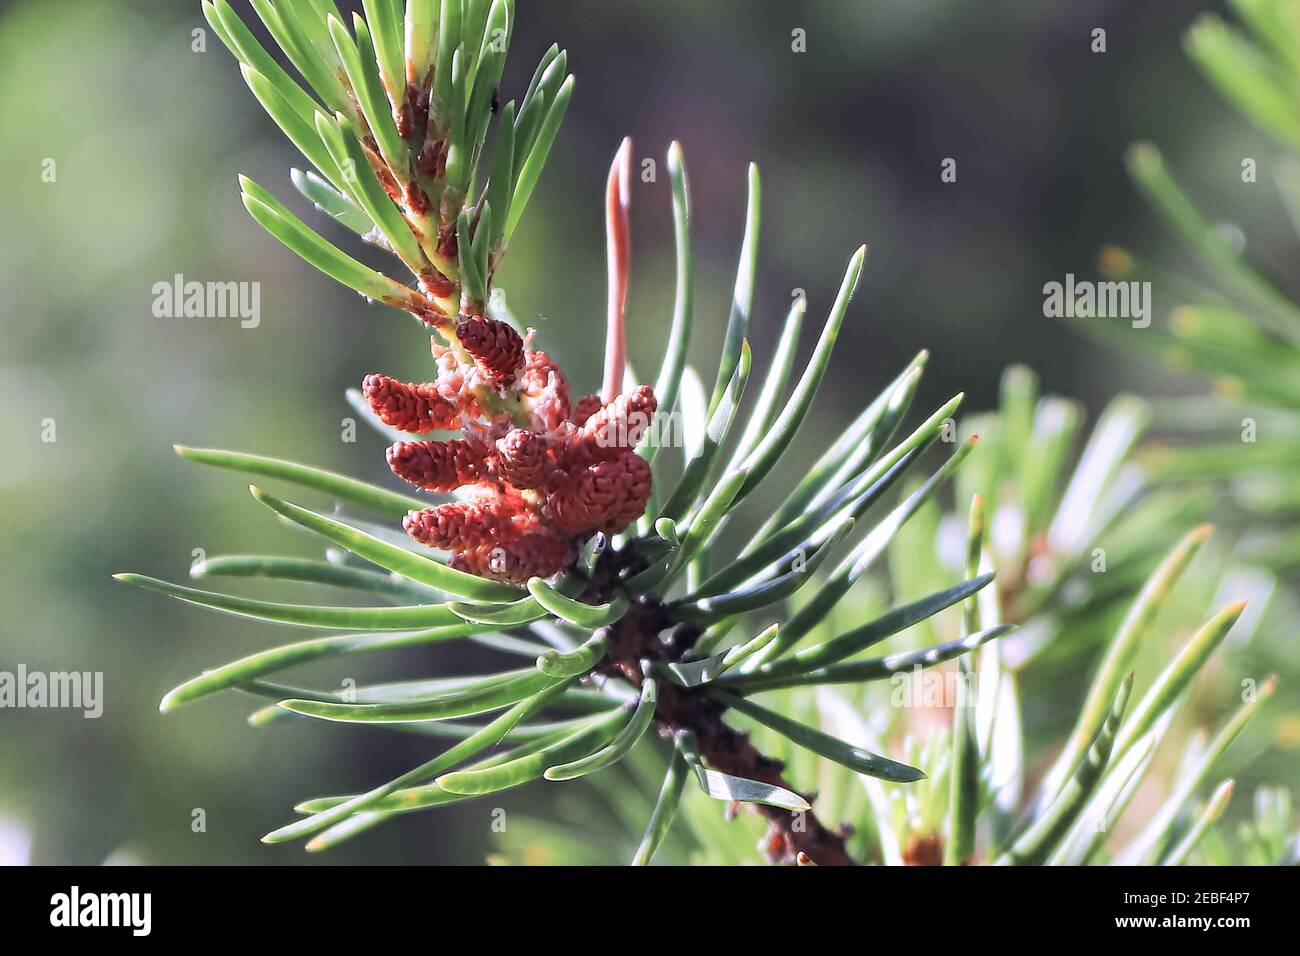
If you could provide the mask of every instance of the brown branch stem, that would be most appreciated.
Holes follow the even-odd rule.
[[[725,706],[709,698],[697,688],[685,688],[664,680],[660,687],[655,719],[662,735],[676,737],[687,730],[695,736],[699,754],[709,766],[721,772],[758,781],[797,792],[783,777],[783,762],[764,756],[751,742],[748,734],[733,728],[724,721]],[[801,853],[818,865],[843,866],[856,864],[845,848],[846,832],[826,827],[811,810],[799,812],[754,803],[751,807],[768,821],[769,827],[763,850],[772,862],[794,862]],[[661,604],[643,600],[618,622],[608,628],[609,654],[601,669],[639,685],[643,679],[641,660],[673,660],[686,650],[666,644],[659,634],[672,624]]]

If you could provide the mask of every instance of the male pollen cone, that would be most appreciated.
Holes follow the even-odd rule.
[[[384,423],[400,430],[419,433],[454,427],[458,417],[458,408],[441,396],[433,383],[411,384],[398,381],[386,375],[376,373],[366,376],[363,382],[363,394],[373,410]]]
[[[548,577],[563,570],[580,543],[595,532],[619,533],[643,514],[653,481],[650,467],[634,450],[653,421],[658,401],[648,385],[603,403],[597,395],[584,396],[575,410],[567,377],[544,352],[527,348],[512,327],[482,315],[461,315],[456,330],[462,349],[430,343],[438,374],[432,383],[410,385],[376,373],[365,378],[364,393],[377,414],[390,426],[417,433],[440,429],[459,429],[462,437],[444,441],[397,441],[385,454],[391,470],[404,480],[430,492],[474,491],[467,499],[409,511],[402,523],[408,535],[430,547],[451,552],[450,566],[485,577],[521,583],[534,576]],[[488,414],[479,401],[485,382],[515,394],[521,415]]]
[[[594,394],[581,397],[574,407],[572,414],[572,421],[579,426],[584,425],[590,417],[603,407],[601,396]]]
[[[450,492],[461,486],[480,483],[492,478],[491,446],[482,439],[473,437],[443,441],[398,442],[389,447],[386,453],[387,460],[392,471],[401,478],[423,489],[438,492]]]
[[[458,551],[471,550],[492,544],[504,544],[518,537],[529,524],[532,516],[519,499],[493,495],[474,502],[451,502],[420,510],[411,510],[403,520],[403,527],[412,537],[432,548]]]
[[[571,556],[572,548],[569,542],[547,531],[535,531],[503,543],[482,545],[476,548],[460,551],[453,555],[449,563],[452,568],[481,576],[522,584],[532,577],[548,577],[561,571]]]
[[[537,433],[521,428],[512,429],[504,438],[497,441],[497,469],[501,478],[516,488],[527,489],[539,489],[545,487],[554,468],[545,442]]]
[[[462,318],[456,325],[455,333],[462,346],[475,360],[478,367],[489,380],[498,385],[511,382],[524,365],[524,343],[519,334],[504,322],[482,316],[468,316]]]
[[[598,531],[616,533],[624,529],[641,515],[649,498],[652,477],[650,465],[633,451],[624,450],[615,459],[598,461],[571,475],[571,480],[550,498],[551,517],[555,526],[567,532],[577,534]]]
[[[625,450],[635,448],[652,422],[657,406],[657,399],[649,385],[641,385],[629,394],[617,396],[588,418],[582,428],[582,441],[586,451],[593,459],[617,459]]]

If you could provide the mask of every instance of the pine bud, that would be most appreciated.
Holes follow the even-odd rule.
[[[461,319],[456,326],[456,335],[464,349],[473,357],[480,370],[488,380],[498,385],[512,382],[524,365],[524,342],[517,332],[504,322],[482,316],[469,316]]]
[[[410,384],[401,382],[382,374],[370,374],[363,381],[363,392],[370,406],[384,423],[400,430],[421,433],[452,427],[457,420],[459,411],[456,405],[443,398],[434,384]]]
[[[650,492],[652,476],[649,464],[633,451],[623,451],[617,458],[592,464],[583,468],[550,498],[550,517],[557,527],[567,532],[577,534],[599,531],[619,533],[643,513]]]
[[[449,492],[459,487],[490,480],[492,476],[491,446],[482,439],[472,437],[464,439],[420,442],[397,442],[388,449],[386,455],[390,467],[395,474],[407,481],[426,490],[438,492]]]

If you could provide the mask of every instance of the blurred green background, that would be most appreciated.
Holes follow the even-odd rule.
[[[243,722],[253,702],[226,696],[161,718],[156,701],[184,677],[280,638],[267,626],[214,616],[115,584],[108,575],[125,568],[182,581],[194,552],[308,551],[247,495],[239,477],[184,464],[171,453],[173,441],[277,454],[384,480],[382,441],[360,429],[355,444],[343,440],[344,390],[373,370],[418,379],[427,367],[427,338],[399,313],[366,304],[316,273],[255,226],[241,206],[234,175],[244,171],[295,204],[286,169],[302,161],[252,99],[221,42],[207,31],[196,0],[32,0],[0,6],[0,229],[0,380],[6,399],[0,406],[0,669],[103,671],[106,703],[97,721],[71,711],[0,711],[0,858],[87,864],[111,859],[161,863],[478,862],[492,837],[480,806],[426,813],[378,830],[322,859],[257,843],[300,797],[365,788],[425,758],[428,742],[352,728],[304,723],[258,732]],[[864,284],[802,447],[822,445],[922,346],[934,352],[918,408],[965,388],[975,409],[992,404],[1002,367],[1017,360],[1040,371],[1047,389],[1082,398],[1094,411],[1117,390],[1170,394],[1201,388],[1042,317],[1042,286],[1069,273],[1093,277],[1097,247],[1113,239],[1159,254],[1164,240],[1127,181],[1120,157],[1132,139],[1153,138],[1177,161],[1188,185],[1243,228],[1257,262],[1286,269],[1280,221],[1268,192],[1241,187],[1240,156],[1270,157],[1276,149],[1221,103],[1182,56],[1180,33],[1206,3],[911,0],[879,3],[664,0],[622,3],[525,3],[502,98],[521,92],[537,57],[553,39],[569,48],[577,95],[540,190],[499,276],[511,306],[586,391],[598,384],[604,289],[601,193],[606,166],[622,135],[634,135],[637,157],[661,159],[671,138],[683,141],[695,199],[698,365],[709,366],[726,316],[749,160],[763,167],[766,198],[754,350],[761,368],[794,289],[806,288],[814,314],[829,304],[848,254],[863,240],[872,246]],[[630,305],[632,362],[648,370],[658,362],[671,302],[672,268],[667,176],[634,188],[634,277]],[[261,282],[261,325],[246,329],[235,319],[154,318],[152,286],[179,273],[192,280]],[[357,679],[482,666],[490,652],[441,647],[376,661]],[[536,786],[500,802],[512,808],[547,798]],[[1093,28],[1107,29],[1108,52],[1089,52]],[[943,158],[958,160],[958,182],[939,181]],[[807,30],[807,53],[791,52],[792,29]],[[191,831],[194,809],[206,811],[206,832]],[[194,30],[205,29],[206,52],[193,52]]]

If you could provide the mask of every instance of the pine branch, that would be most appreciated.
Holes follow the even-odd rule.
[[[608,288],[606,359],[601,394],[572,396],[565,374],[492,296],[496,270],[538,181],[574,89],[563,51],[546,51],[523,98],[499,106],[498,88],[516,14],[513,0],[371,2],[349,28],[322,5],[261,0],[254,7],[307,86],[280,68],[223,0],[204,0],[204,13],[235,55],[252,93],[318,172],[290,174],[300,193],[353,235],[396,254],[418,289],[375,271],[318,234],[261,186],[241,177],[244,203],[257,222],[295,253],[361,294],[412,313],[433,337],[430,380],[410,383],[372,373],[348,399],[390,442],[387,466],[420,493],[458,495],[437,503],[278,458],[177,446],[183,458],[288,484],[376,513],[376,521],[333,515],[251,488],[268,510],[321,541],[327,561],[244,554],[197,563],[193,577],[256,575],[358,589],[384,603],[367,608],[255,600],[128,574],[119,578],[192,604],[258,621],[343,632],[285,644],[206,671],[164,697],[165,711],[232,688],[275,702],[249,717],[256,727],[298,717],[392,728],[460,742],[366,793],[307,800],[296,808],[307,817],[269,833],[268,843],[309,837],[308,850],[325,849],[393,817],[543,780],[570,781],[628,760],[652,724],[675,744],[672,760],[634,862],[648,863],[667,835],[689,770],[710,798],[752,805],[769,826],[763,848],[771,862],[852,865],[846,842],[861,830],[890,862],[1090,859],[1102,844],[1094,824],[1123,810],[1197,675],[1243,611],[1233,603],[1201,629],[1126,716],[1116,702],[1136,639],[1149,629],[1204,532],[1195,532],[1138,591],[1186,511],[1136,484],[1123,466],[1146,418],[1142,404],[1121,396],[1106,412],[1070,475],[1082,409],[1061,397],[1040,397],[1033,374],[1009,369],[998,412],[954,430],[960,392],[908,433],[904,426],[928,353],[903,368],[752,529],[740,553],[726,556],[719,536],[788,453],[811,412],[864,267],[865,245],[852,256],[805,368],[794,371],[806,302],[793,303],[756,399],[747,402],[759,251],[761,178],[753,165],[730,314],[711,391],[690,364],[693,296],[689,193],[680,146],[669,148],[677,277],[672,323],[656,384],[624,391],[632,151],[625,139],[606,181]],[[1015,622],[1094,614],[1107,600],[1138,597],[1100,668],[1061,759],[1020,816],[1024,745],[1015,677],[994,644]],[[907,764],[879,755],[878,733],[849,706],[833,720],[834,694],[814,685],[865,685],[952,660],[989,687],[933,747],[907,749]],[[278,673],[301,663],[463,638],[524,658],[524,666],[488,674],[400,680],[341,692],[279,683]],[[951,478],[976,511],[964,561],[936,561],[941,489]],[[817,775],[823,803],[851,822],[828,827],[786,776],[792,747],[846,768]],[[858,602],[859,582],[883,555],[911,600],[886,612]],[[870,511],[933,446],[946,454],[879,519]],[[1276,306],[1276,296],[1218,247],[1207,250],[1240,289]],[[1203,229],[1156,167],[1147,185],[1175,222]],[[1161,851],[1191,788],[1166,805],[1139,850]],[[901,652],[863,658],[866,649],[914,626],[929,636]],[[826,781],[845,780],[873,806],[856,817]],[[1200,766],[1200,779],[1256,708],[1248,705]],[[1104,579],[1081,574],[1105,533]],[[884,785],[912,808],[899,831]],[[964,601],[960,631],[935,616]],[[980,503],[987,499],[992,534],[985,543]],[[791,718],[815,712],[818,727]]]
[[[731,727],[723,720],[727,707],[708,696],[703,687],[685,688],[667,681],[660,684],[655,720],[661,734],[675,740],[685,734],[692,734],[700,756],[713,768],[731,776],[758,781],[785,790],[795,790],[782,774],[783,764],[760,753],[747,734]],[[680,639],[692,633],[689,628],[678,632],[679,643],[670,647],[658,636],[671,622],[671,616],[663,606],[646,601],[607,629],[610,651],[600,670],[638,684],[644,679],[642,661],[672,661],[689,649]],[[826,827],[811,810],[793,811],[762,804],[750,805],[769,822],[769,834],[765,842],[765,853],[772,862],[795,862],[801,853],[818,865],[839,866],[856,865],[845,846],[845,832]]]

